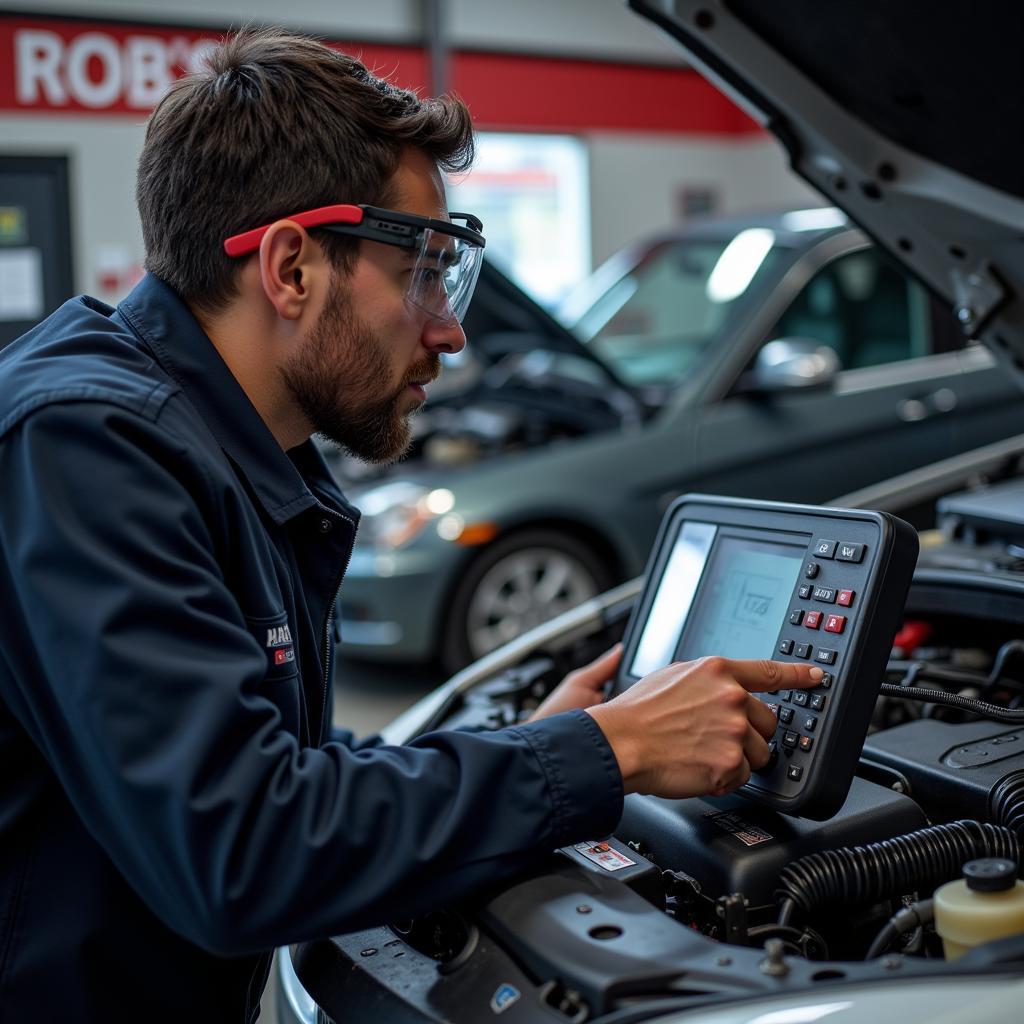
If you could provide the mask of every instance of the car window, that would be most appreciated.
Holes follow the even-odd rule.
[[[767,274],[777,255],[772,231],[751,228],[728,240],[700,242],[666,242],[653,247],[635,267],[612,283],[572,325],[573,330],[628,383],[640,385],[675,384],[685,377],[718,335],[736,303],[757,276]]]
[[[929,353],[930,313],[927,293],[921,285],[907,277],[873,248],[845,255],[835,260],[816,274],[798,295],[777,323],[768,338],[808,338],[830,347],[837,353],[843,369],[877,366],[924,355]]]

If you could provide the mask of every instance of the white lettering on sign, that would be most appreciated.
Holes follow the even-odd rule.
[[[122,76],[121,55],[117,44],[111,37],[90,31],[73,40],[67,51],[65,71],[70,92],[79,102],[88,107],[98,109],[112,105],[122,92]],[[89,65],[94,58],[99,62],[101,73],[98,81],[91,78]]]
[[[95,110],[119,106],[148,111],[156,106],[183,68],[189,71],[199,70],[207,53],[217,42],[212,39],[191,40],[181,36],[165,39],[151,35],[131,35],[122,40],[103,32],[85,32],[67,41],[55,32],[39,29],[21,29],[15,32],[15,78],[17,103],[26,106],[64,107],[75,104]]]
[[[128,105],[135,107],[151,107],[156,105],[172,83],[171,69],[168,64],[168,51],[163,41],[155,37],[138,36],[129,38],[126,44],[125,73]]]
[[[63,40],[53,32],[31,30],[23,30],[15,34],[16,92],[18,102],[27,105],[35,104],[41,100],[53,105],[63,105],[67,103],[67,95],[59,76],[59,69],[63,54]]]

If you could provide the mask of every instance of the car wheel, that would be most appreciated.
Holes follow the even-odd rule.
[[[448,609],[442,653],[443,666],[449,672],[453,672],[536,626],[608,589],[612,582],[612,573],[602,559],[589,547],[570,536],[553,530],[528,530],[508,536],[483,552],[470,566],[457,588]]]

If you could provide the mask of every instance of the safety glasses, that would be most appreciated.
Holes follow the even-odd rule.
[[[369,239],[406,250],[408,281],[405,294],[406,302],[432,317],[444,321],[461,321],[466,313],[479,275],[485,241],[480,220],[471,214],[450,213],[451,221],[435,219],[363,205],[342,204],[318,208],[285,218],[307,228],[322,228],[336,233]],[[256,252],[270,224],[225,239],[224,252],[232,259]]]

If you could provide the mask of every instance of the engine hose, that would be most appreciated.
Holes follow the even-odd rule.
[[[993,789],[990,795],[990,815],[996,823],[1013,831],[1024,844],[1024,771],[1015,771],[1004,777]]]
[[[903,908],[894,915],[876,937],[865,956],[865,960],[871,960],[883,954],[896,939],[923,926],[930,925],[934,920],[934,900],[926,899]]]
[[[986,702],[940,691],[882,683],[880,694],[884,696],[954,707],[973,713],[992,720],[1011,724],[1024,725],[1024,710],[1012,710]]]
[[[800,858],[782,869],[775,897],[781,905],[779,924],[789,925],[795,909],[808,914],[817,909],[834,906],[859,906],[898,897],[912,891],[931,891],[939,884],[959,877],[964,862],[981,857],[1004,857],[1020,863],[1021,841],[1011,828],[965,820],[937,825],[868,845],[827,850]]]

